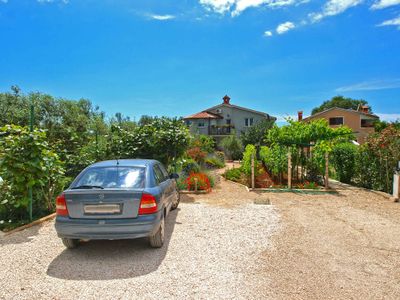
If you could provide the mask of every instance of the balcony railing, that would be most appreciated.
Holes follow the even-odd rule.
[[[233,125],[224,125],[220,126],[211,126],[209,131],[209,135],[229,135],[233,133],[234,127]]]

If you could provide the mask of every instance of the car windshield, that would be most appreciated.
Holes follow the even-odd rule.
[[[99,167],[95,168],[91,168],[85,171],[79,179],[71,188],[76,189],[80,187],[85,188],[95,187],[100,188],[144,188],[145,182],[145,168],[141,167]]]

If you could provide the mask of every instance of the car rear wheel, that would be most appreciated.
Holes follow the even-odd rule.
[[[77,239],[62,238],[62,241],[65,247],[69,248],[67,249],[72,249],[77,247],[79,244],[79,240]]]
[[[165,220],[164,216],[163,216],[160,223],[160,227],[159,228],[155,234],[150,236],[149,238],[150,246],[154,248],[160,248],[162,247],[164,242],[165,226]]]
[[[180,194],[178,190],[175,190],[174,200],[172,204],[171,210],[175,210],[178,206],[180,201]]]

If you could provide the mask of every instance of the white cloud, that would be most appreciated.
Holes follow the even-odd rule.
[[[395,79],[379,80],[367,81],[355,84],[348,86],[341,87],[336,89],[337,92],[361,91],[373,90],[377,90],[390,89],[400,88],[400,78]]]
[[[277,26],[276,31],[278,34],[282,34],[290,30],[295,28],[295,25],[291,22],[287,22],[283,23]]]
[[[0,0],[0,2],[4,3],[8,3],[8,0]]]
[[[387,122],[400,120],[400,113],[389,114],[385,113],[376,113],[376,115],[378,115],[382,121],[387,121]]]
[[[149,17],[156,20],[163,21],[170,20],[175,18],[175,16],[171,15],[150,15]]]
[[[317,13],[313,13],[309,14],[309,18],[310,18],[312,22],[317,22],[324,18],[328,16],[332,16],[340,14],[352,7],[359,5],[364,0],[329,0],[323,7],[321,12]]]
[[[393,19],[387,20],[383,22],[382,23],[377,25],[378,26],[398,26],[399,31],[400,29],[400,16],[398,17]]]
[[[272,31],[265,31],[264,34],[264,36],[269,37],[271,37],[273,35]]]
[[[232,16],[236,16],[240,14],[245,10],[252,7],[266,6],[272,8],[287,6],[304,3],[308,2],[310,0],[199,0],[200,4],[204,6],[207,9],[213,11],[217,13],[224,14],[230,12]]]
[[[375,2],[371,7],[372,10],[382,9],[388,7],[400,4],[400,0],[379,0]]]

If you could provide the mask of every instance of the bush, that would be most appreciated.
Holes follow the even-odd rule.
[[[10,125],[0,128],[0,130],[4,135],[0,140],[0,175],[4,181],[2,185],[3,192],[1,198],[1,202],[3,206],[1,210],[0,220],[12,220],[12,222],[18,222],[28,220],[28,214],[27,209],[29,204],[28,189],[30,186],[33,191],[33,216],[40,217],[54,210],[54,199],[57,194],[62,191],[65,181],[63,164],[56,153],[54,153],[46,141],[46,133],[42,130],[35,130],[31,132],[25,127]]]
[[[210,156],[205,159],[206,166],[210,168],[223,168],[225,166],[225,162],[220,160],[220,159],[215,156]]]
[[[332,152],[331,156],[331,160],[336,172],[338,180],[345,183],[350,183],[354,173],[357,154],[357,147],[350,143],[341,143],[334,146]]]
[[[224,176],[226,179],[237,182],[240,181],[240,180],[242,176],[242,172],[241,168],[233,168],[225,171]]]
[[[287,148],[275,144],[272,147],[262,146],[260,150],[260,158],[271,172],[273,175],[277,176],[281,174],[286,171],[287,171],[287,162],[288,164],[287,155]]]
[[[256,153],[256,149],[254,145],[250,144],[248,144],[245,149],[245,151],[243,154],[243,159],[242,168],[243,172],[247,175],[251,175],[252,170],[251,169],[251,162],[253,156],[254,158],[254,164],[255,168],[254,169],[255,173],[257,173],[257,169],[258,163]]]
[[[224,151],[230,159],[235,160],[241,159],[242,155],[243,147],[241,141],[237,138],[235,134],[233,134],[223,139],[222,140],[220,144],[224,150]]]
[[[195,190],[196,184],[196,180],[194,179],[197,179],[197,190],[211,191],[211,186],[210,181],[207,175],[208,174],[200,173],[191,173],[187,179],[186,178],[186,182],[188,190]]]
[[[192,149],[193,148],[198,147],[203,151],[207,153],[212,153],[215,149],[215,143],[214,139],[210,136],[206,135],[196,135],[193,140],[191,144]]]
[[[200,172],[200,167],[198,163],[192,159],[186,159],[182,164],[182,172],[187,175],[191,173],[196,173]]]
[[[206,158],[207,153],[201,150],[200,147],[193,147],[195,148],[188,149],[186,153],[187,153],[188,156],[197,162],[200,163],[204,162],[205,156]]]
[[[214,153],[217,158],[222,162],[225,162],[225,156],[224,152],[220,151],[217,151]]]
[[[186,190],[188,189],[186,179],[187,178],[181,177],[177,179],[177,182],[176,180],[178,190]]]

